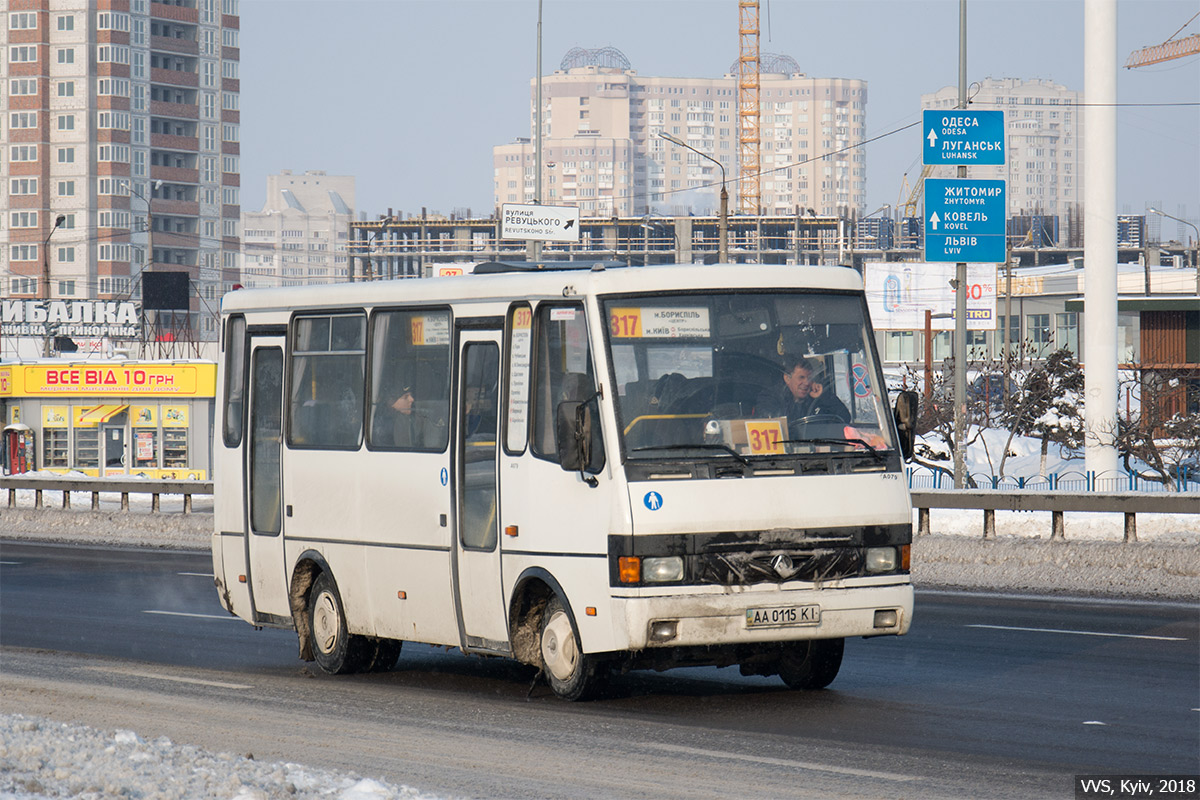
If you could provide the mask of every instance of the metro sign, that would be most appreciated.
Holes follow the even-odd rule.
[[[932,262],[1004,262],[1006,258],[1006,182],[1002,180],[941,179],[927,178],[925,182],[925,260]]]

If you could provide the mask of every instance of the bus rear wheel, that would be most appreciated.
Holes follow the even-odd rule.
[[[836,678],[842,662],[844,650],[844,638],[795,642],[787,647],[780,659],[779,670],[780,677],[792,689],[812,690],[825,688]]]
[[[593,695],[602,679],[600,666],[595,658],[583,653],[575,626],[561,599],[555,596],[548,601],[543,612],[539,633],[539,642],[544,674],[551,688],[559,697],[569,701],[583,700]]]
[[[364,664],[363,671],[372,672],[386,672],[395,666],[402,648],[403,641],[383,638],[370,641],[371,648],[370,659]]]
[[[374,652],[374,647],[365,637],[348,633],[343,604],[336,583],[328,573],[322,573],[314,580],[309,597],[308,615],[309,629],[315,660],[322,671],[331,674],[345,674],[359,671]]]

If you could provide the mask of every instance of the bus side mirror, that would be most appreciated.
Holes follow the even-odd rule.
[[[908,462],[912,460],[914,453],[917,421],[919,406],[919,395],[914,391],[906,390],[900,392],[895,402],[894,416],[899,439],[899,446],[904,459]]]
[[[559,404],[556,411],[556,447],[559,463],[564,471],[579,471],[587,483],[592,486],[598,485],[596,479],[585,473],[598,473],[603,467],[604,461],[603,448],[593,402],[582,402],[566,401]]]

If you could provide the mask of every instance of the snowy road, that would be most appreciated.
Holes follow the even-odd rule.
[[[1087,602],[918,592],[917,622],[907,638],[848,642],[844,670],[828,692],[787,692],[776,679],[744,678],[734,669],[700,669],[619,676],[609,697],[590,704],[565,705],[540,688],[527,700],[530,672],[509,661],[474,659],[428,647],[408,646],[392,673],[333,679],[315,675],[295,657],[294,634],[261,630],[221,616],[203,554],[53,547],[5,543],[0,571],[0,713],[23,713],[106,728],[118,727],[220,750],[352,771],[446,796],[700,797],[801,796],[1037,797],[1068,794],[1072,775],[1089,771],[1198,772],[1200,748],[1200,624],[1193,604]]]

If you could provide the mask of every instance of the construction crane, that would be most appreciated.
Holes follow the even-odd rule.
[[[901,219],[917,216],[918,207],[922,198],[925,179],[931,174],[934,165],[925,165],[922,169],[920,176],[910,188],[908,183],[907,172],[903,176],[899,199],[896,207],[901,209]],[[904,196],[908,193],[907,198]]]
[[[1135,51],[1130,55],[1124,66],[1129,69],[1145,66],[1200,53],[1200,34],[1195,34],[1178,39],[1174,38],[1185,28],[1200,15],[1199,11],[1166,41],[1158,45],[1148,46]]]
[[[738,65],[738,97],[740,176],[738,185],[739,203],[739,213],[747,215],[760,214],[761,198],[760,140],[760,59],[759,36],[759,0],[739,0],[739,29],[740,43]]]

